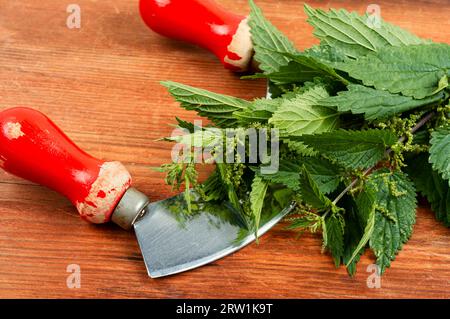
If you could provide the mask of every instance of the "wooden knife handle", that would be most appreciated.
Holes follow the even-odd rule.
[[[140,12],[143,19],[148,26],[156,32],[167,37],[184,41],[195,44],[207,49],[215,54],[222,62],[226,68],[239,72],[247,70],[250,64],[253,53],[253,47],[249,28],[246,17],[229,12],[220,6],[213,0],[140,0]]]
[[[131,176],[120,162],[107,162],[94,158],[83,151],[77,146],[46,116],[40,112],[29,108],[18,107],[5,110],[0,113],[0,167],[13,174],[31,181],[48,187],[66,196],[77,208],[82,218],[93,223],[104,223],[109,221],[116,206],[131,184]]]

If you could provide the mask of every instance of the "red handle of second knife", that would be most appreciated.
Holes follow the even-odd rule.
[[[250,62],[253,50],[249,28],[245,17],[230,12],[221,7],[213,0],[140,0],[140,12],[143,19],[148,26],[153,30],[167,37],[184,41],[201,46],[211,51],[221,60],[225,67],[235,71],[244,71],[248,66]]]
[[[131,177],[123,165],[117,162],[105,162],[92,157],[83,151],[77,146],[45,115],[35,110],[28,108],[12,108],[0,112],[0,167],[13,174],[57,191],[69,198],[76,207],[83,219],[95,223],[104,223],[109,221],[114,210],[124,193],[131,186]]]

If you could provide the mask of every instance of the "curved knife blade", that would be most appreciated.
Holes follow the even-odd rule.
[[[234,252],[247,245],[256,239],[255,232],[249,229],[236,211],[228,205],[211,204],[207,203],[201,205],[195,213],[190,215],[183,212],[185,205],[184,196],[181,194],[172,198],[150,204],[144,217],[137,221],[134,226],[137,238],[142,252],[149,276],[155,278],[174,274],[196,268],[221,258]],[[281,212],[272,216],[267,216],[262,220],[258,233],[259,238],[292,210],[294,205],[290,205]]]

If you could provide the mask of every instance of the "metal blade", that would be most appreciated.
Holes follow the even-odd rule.
[[[172,198],[150,204],[147,208],[147,213],[134,225],[136,234],[144,259],[150,277],[155,278],[183,272],[206,264],[221,258],[236,251],[254,241],[256,237],[254,231],[247,228],[245,220],[229,205],[224,204],[196,203],[197,207],[194,213],[190,215],[186,214],[186,203],[182,194]],[[293,209],[292,204],[281,212],[272,216],[267,216],[262,220],[257,236],[261,236]]]

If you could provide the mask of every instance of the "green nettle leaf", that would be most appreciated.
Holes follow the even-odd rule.
[[[179,143],[186,146],[188,148],[196,147],[199,148],[209,148],[217,146],[222,144],[225,130],[215,129],[210,129],[208,128],[204,130],[200,129],[188,134],[174,136],[163,138],[167,141]]]
[[[344,53],[335,47],[322,43],[320,45],[316,45],[310,48],[305,50],[304,53],[308,56],[315,58],[320,61],[328,65],[333,65],[334,62],[345,62],[348,58]]]
[[[431,135],[430,161],[433,165],[433,169],[439,172],[445,180],[450,180],[450,124],[445,127],[439,128],[434,131]]]
[[[176,116],[176,120],[178,124],[177,126],[182,129],[188,130],[191,133],[193,133],[195,129],[195,125],[192,123],[181,119],[177,117]]]
[[[320,9],[315,9],[305,4],[305,11],[309,17],[307,21],[315,28],[314,35],[321,40],[321,44],[325,44],[339,49],[348,56],[354,58],[360,57],[372,52],[376,52],[380,49],[387,46],[404,46],[425,43],[430,43],[428,41],[421,39],[405,30],[381,20],[379,27],[371,27],[368,19],[368,15],[361,16],[354,12],[350,13],[344,9],[338,10],[332,9],[327,12]]]
[[[303,134],[310,134],[330,131],[336,129],[339,123],[339,114],[333,109],[328,107],[318,106],[317,102],[329,96],[327,91],[322,85],[318,85],[299,95],[295,98],[283,102],[273,116],[269,121],[274,127],[279,129],[281,137],[299,136]]]
[[[341,130],[323,133],[316,135],[304,135],[295,139],[303,142],[325,156],[345,167],[354,169],[361,168],[368,168],[373,166],[377,163],[384,157],[386,149],[396,143],[398,139],[392,131],[388,130],[368,129],[370,130],[356,131]]]
[[[286,137],[284,138],[283,139],[283,143],[287,144],[288,149],[300,156],[313,156],[317,155],[317,152],[316,152],[311,148],[305,145],[304,143],[297,141],[290,140],[290,139]]]
[[[259,62],[259,68],[266,73],[270,73],[278,70],[282,66],[287,64],[291,60],[280,52],[296,53],[297,51],[293,45],[284,34],[283,34],[265,18],[260,8],[256,6],[253,0],[250,0],[251,11],[249,21],[249,25],[251,29],[252,38],[255,50],[255,60]]]
[[[341,179],[341,168],[324,158],[316,157],[301,157],[296,161],[281,159],[279,165],[279,169],[276,173],[270,174],[263,174],[259,169],[255,172],[265,180],[275,184],[282,184],[292,190],[297,192],[300,188],[300,174],[302,170],[302,165],[304,166],[319,189],[322,193],[327,194],[335,190],[338,186]]]
[[[312,81],[317,77],[326,77],[335,79],[345,84],[350,83],[344,78],[336,73],[331,63],[324,60],[320,60],[317,58],[304,53],[291,54],[291,53],[284,54],[291,60],[288,64],[280,67],[278,71],[273,72],[266,75],[258,75],[255,77],[266,77],[278,85],[297,83],[302,83],[308,81]]]
[[[386,169],[381,169],[371,174],[366,184],[366,188],[373,192],[375,200],[375,211],[373,231],[370,237],[369,244],[377,259],[377,264],[380,268],[380,273],[383,274],[395,258],[396,254],[402,249],[403,244],[407,242],[411,236],[416,217],[416,207],[417,205],[414,186],[410,181],[407,175],[400,171],[390,172]]]
[[[363,234],[357,245],[354,247],[349,259],[345,261],[347,267],[351,267],[359,259],[363,252],[372,235],[374,229],[375,223],[375,213],[376,195],[373,189],[367,186],[356,198],[357,211],[358,219],[361,223],[364,228]]]
[[[428,44],[426,45],[414,45],[403,47],[387,47],[379,50],[378,54],[370,54],[357,60],[349,61],[339,64],[339,69],[348,72],[350,76],[361,81],[367,86],[373,86],[379,90],[386,90],[392,93],[400,93],[406,96],[411,96],[417,99],[421,99],[434,94],[439,90],[440,82],[443,77],[450,75],[450,45],[444,44]]]
[[[274,200],[275,201],[271,203],[273,208],[278,205],[275,212],[278,213],[283,209],[289,205],[292,204],[293,200],[293,196],[294,194],[292,190],[287,188],[281,188],[283,189],[278,189],[273,191],[272,194]]]
[[[307,67],[294,61],[290,61],[287,65],[281,66],[278,71],[266,74],[256,74],[255,76],[251,76],[251,78],[267,78],[271,80],[274,84],[280,85],[296,83],[302,83],[313,79],[322,75],[322,72],[311,67]]]
[[[280,160],[279,167],[278,171],[272,174],[263,174],[260,169],[256,169],[256,174],[263,179],[275,184],[282,184],[290,189],[295,191],[299,190],[300,184],[300,178],[301,166],[291,161],[284,160]]]
[[[274,112],[278,109],[281,104],[285,99],[283,98],[277,98],[275,99],[257,99],[253,101],[249,107],[238,111],[234,112],[233,116],[239,120],[239,125],[248,125],[254,123],[267,123],[270,118],[272,117]]]
[[[359,261],[361,256],[364,252],[364,248],[359,248],[361,239],[364,234],[364,223],[359,215],[359,211],[357,207],[357,204],[352,196],[347,195],[343,197],[342,201],[340,203],[345,210],[344,219],[345,219],[344,240],[344,254],[342,260],[346,266],[348,274],[353,277],[356,272],[356,266]]]
[[[250,193],[250,197],[251,209],[255,223],[255,232],[257,233],[260,224],[261,218],[261,213],[263,208],[265,196],[266,196],[268,186],[268,182],[261,178],[260,176],[256,175],[253,180],[252,185],[252,189]]]
[[[287,53],[287,56],[291,58],[294,62],[302,66],[303,68],[316,70],[320,76],[325,77],[330,77],[343,83],[348,84],[349,82],[341,76],[337,74],[335,70],[329,62],[324,60],[321,60],[313,56],[303,53],[299,53],[295,54]],[[312,81],[314,78],[309,79]]]
[[[302,163],[322,193],[327,194],[332,192],[337,189],[341,180],[342,172],[341,168],[330,161],[322,157],[307,157],[299,159],[299,162]]]
[[[448,87],[449,87],[449,80],[447,75],[445,75],[439,80],[438,85],[438,87],[434,93],[440,92]]]
[[[300,192],[302,200],[313,207],[321,210],[330,209],[333,205],[330,199],[325,196],[320,190],[317,184],[312,177],[305,167],[303,167],[300,176]]]
[[[428,161],[428,154],[424,153],[412,158],[407,161],[408,167],[405,169],[413,181],[417,189],[422,195],[426,197],[431,206],[432,209],[436,216],[436,219],[448,227],[450,227],[450,188],[449,183],[441,178],[440,174],[433,170],[431,165]]]
[[[436,94],[427,98],[418,100],[411,97],[405,96],[398,94],[393,94],[387,91],[378,90],[360,85],[352,84],[347,87],[348,91],[339,92],[337,96],[331,96],[319,102],[320,105],[331,107],[336,107],[339,112],[344,112],[349,111],[354,114],[363,114],[367,120],[372,120],[386,118],[393,115],[418,108],[438,101],[444,97],[443,93]]]
[[[224,199],[225,196],[227,191],[221,179],[219,170],[215,169],[208,178],[202,185],[201,183],[201,189],[203,193],[203,198],[207,201],[213,201],[220,200]]]
[[[344,254],[344,228],[345,224],[344,220],[340,214],[336,213],[330,213],[325,218],[325,226],[323,232],[324,242],[324,246],[331,252],[336,268],[341,264],[341,259]]]
[[[240,110],[243,110],[250,107],[251,102],[239,98],[215,93],[209,91],[170,81],[165,81],[160,83],[166,87],[167,87],[171,95],[180,103],[183,108],[196,111],[199,115],[207,117],[209,119],[219,127],[236,127],[238,124],[238,120],[233,116],[233,112]]]

